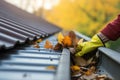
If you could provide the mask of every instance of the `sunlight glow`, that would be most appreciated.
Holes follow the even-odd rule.
[[[5,1],[14,5],[18,7],[31,13],[34,13],[32,12],[39,10],[37,9],[43,8],[47,10],[53,9],[51,8],[59,3],[59,0],[5,0]]]

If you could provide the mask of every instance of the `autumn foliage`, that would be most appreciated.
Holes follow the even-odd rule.
[[[72,47],[76,48],[77,44],[77,43],[79,40],[76,36],[74,32],[72,31],[70,31],[66,34],[64,34],[60,32],[57,36],[57,41],[59,42],[55,45],[54,45],[48,40],[45,41],[44,48],[49,49],[58,50],[62,50],[63,48],[67,48]],[[37,42],[40,41],[42,40],[37,40]],[[37,48],[37,47],[36,46],[36,48]]]
[[[87,35],[92,36],[105,26],[108,22],[115,18],[120,12],[120,0],[60,0],[60,3],[52,8],[53,9],[49,11],[45,11],[47,12],[43,14],[45,15],[47,20],[55,24],[60,26],[61,27],[66,30],[72,30],[74,29],[83,33]]]
[[[63,48],[68,48],[72,47],[76,48],[77,44],[77,43],[79,40],[76,36],[74,32],[72,31],[70,31],[66,34],[59,33],[57,37],[58,43],[55,45],[54,50],[61,50]]]

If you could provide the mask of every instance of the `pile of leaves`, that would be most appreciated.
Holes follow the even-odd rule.
[[[69,32],[65,34],[64,32],[64,34],[60,32],[57,37],[57,41],[59,42],[55,45],[53,45],[51,41],[47,40],[45,41],[44,48],[48,49],[52,49],[56,51],[59,51],[63,49],[64,48],[72,48],[70,47],[76,48],[77,44],[79,40],[76,36],[74,32],[72,31]],[[36,48],[40,48],[39,44],[42,40],[43,39],[39,39],[33,43],[35,49]]]
[[[62,50],[64,48],[69,48],[67,49],[72,48],[74,48],[75,49],[79,40],[76,36],[74,32],[72,31],[70,31],[66,33],[61,34],[63,33],[59,33],[57,37],[58,43],[55,45],[54,50]]]
[[[72,80],[113,80],[110,78],[105,74],[100,74],[96,73],[97,71],[95,66],[87,67],[89,68],[83,67],[79,67],[81,66],[73,65],[75,66],[71,66],[72,78]]]
[[[79,39],[75,34],[73,31],[70,31],[66,33],[59,33],[57,37],[57,41],[58,41],[56,45],[53,45],[52,42],[51,42],[48,40],[45,41],[44,48],[57,51],[62,51],[63,48],[67,48],[69,49],[71,54],[70,53],[71,65],[70,69],[71,71],[71,80],[113,80],[111,79],[106,75],[104,74],[99,74],[97,73],[99,62],[100,64],[100,58],[99,60],[100,56],[99,53],[96,53],[96,50],[84,55],[81,57],[77,57],[75,56],[76,52],[76,48],[78,44],[79,43],[83,43],[84,41],[83,39]],[[35,49],[36,48],[40,48],[39,44],[37,43],[39,43],[43,40],[41,39],[37,40],[34,44]],[[50,66],[46,69],[55,69],[55,67],[54,66]]]

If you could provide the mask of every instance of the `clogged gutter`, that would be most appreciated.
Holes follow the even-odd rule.
[[[75,52],[76,54],[76,49],[77,43],[81,43],[85,41],[82,39],[77,38],[74,32],[72,31],[70,31],[66,33],[59,33],[57,37],[58,43],[54,45],[49,41],[47,39],[44,45],[44,48],[51,50],[59,51],[63,49],[64,48],[65,48],[69,49],[71,53],[70,52],[71,58],[70,56],[71,62],[70,66],[71,76],[71,80],[113,80],[109,77],[107,76],[109,75],[97,73],[100,71],[98,71],[100,60],[100,56],[98,52],[96,51],[91,52],[88,54],[83,55],[85,56],[79,57],[74,56]],[[42,39],[40,39],[38,40],[34,43],[34,47],[37,48],[41,47],[40,46],[36,45],[42,41]],[[47,68],[50,69],[52,68]]]

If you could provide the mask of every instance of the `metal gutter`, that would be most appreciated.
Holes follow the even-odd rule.
[[[70,80],[70,53],[68,49],[63,49],[62,53],[59,64],[60,64],[58,67],[57,73],[55,79],[53,80]]]

